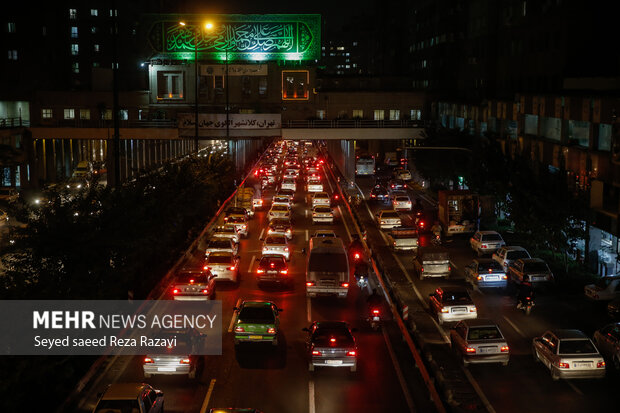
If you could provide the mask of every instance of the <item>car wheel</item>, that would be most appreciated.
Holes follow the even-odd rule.
[[[308,367],[308,369],[310,372],[314,372],[315,371],[315,367],[311,362]]]
[[[508,366],[509,361],[504,361],[506,362],[502,362],[502,366]]]

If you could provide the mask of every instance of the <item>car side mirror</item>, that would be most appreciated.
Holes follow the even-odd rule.
[[[306,328],[302,328],[302,331],[309,332],[309,329],[305,327]]]

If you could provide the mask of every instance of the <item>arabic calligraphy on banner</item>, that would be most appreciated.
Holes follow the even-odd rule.
[[[230,64],[228,67],[228,76],[268,76],[268,67],[266,64],[246,65],[236,65]],[[226,65],[200,65],[200,76],[226,76]]]
[[[281,128],[281,114],[229,114],[228,124],[229,130],[254,129],[254,130],[277,129]],[[199,129],[226,130],[226,114],[199,114],[198,121],[199,125]],[[195,114],[186,113],[184,114],[179,114],[179,129],[195,128]]]

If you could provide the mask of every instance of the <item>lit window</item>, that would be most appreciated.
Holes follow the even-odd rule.
[[[98,10],[96,9],[92,9],[90,10],[91,16],[96,16],[94,17],[98,16]]]
[[[98,31],[97,27],[93,26],[91,28],[91,32],[92,34],[96,34]]]
[[[7,29],[8,33],[15,33],[16,29],[16,24],[13,22],[8,22],[7,25]]]
[[[69,9],[69,18],[73,20],[77,18],[77,9]]]
[[[348,52],[344,55],[346,56],[350,56],[350,53]]]
[[[93,48],[94,52],[99,52],[100,50],[100,45],[98,44],[94,44]]]
[[[363,110],[359,109],[354,109],[353,112],[352,116],[354,119],[359,118],[359,119],[363,118]]]
[[[118,16],[118,10],[116,9],[112,10],[112,9],[109,10],[110,16],[111,17]]]
[[[349,69],[350,67],[351,69],[351,65],[347,64],[346,66],[345,64],[345,68]]]
[[[47,35],[47,30],[46,26],[43,26],[42,29],[42,35],[45,36]]]
[[[112,120],[112,110],[110,109],[104,109],[102,113],[102,116],[103,120]]]
[[[390,110],[389,113],[389,119],[392,120],[400,120],[400,110]]]
[[[411,120],[420,120],[421,118],[421,110],[417,110],[414,109],[410,110],[410,116]]]
[[[305,70],[282,70],[282,100],[307,100],[309,97],[309,71]]]
[[[384,120],[385,115],[384,110],[374,110],[374,120]]]
[[[353,42],[353,46],[358,46],[358,42]]]
[[[68,120],[75,119],[75,109],[64,109],[64,119]]]
[[[80,119],[83,120],[90,120],[91,118],[91,114],[90,109],[80,109]]]
[[[261,77],[259,80],[258,92],[260,96],[266,96],[267,92],[267,87],[268,83],[267,81],[267,77]]]
[[[79,63],[75,62],[73,63],[72,64],[72,72],[75,73],[79,73]]]
[[[121,109],[119,112],[119,120],[128,120],[128,110],[126,109]]]
[[[352,66],[354,68],[358,67],[356,66],[358,65],[354,63]]]
[[[71,29],[71,38],[78,38],[78,27],[74,26],[72,26]]]
[[[338,48],[337,46],[337,50],[342,51],[346,50],[345,49],[343,46],[339,46]]]
[[[8,50],[8,59],[11,60],[16,60],[18,59],[17,50]]]
[[[79,45],[77,44],[71,44],[71,54],[74,55],[78,55],[79,51]]]
[[[179,71],[159,71],[157,74],[158,99],[184,99],[184,91],[183,72]]]
[[[53,115],[52,109],[50,108],[45,108],[43,109],[41,114],[43,119],[51,119]]]
[[[322,120],[324,120],[325,116],[325,110],[318,110],[317,109],[316,114],[317,119]]]

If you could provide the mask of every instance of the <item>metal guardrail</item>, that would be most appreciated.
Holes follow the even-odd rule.
[[[30,125],[30,121],[28,120],[24,120],[23,118],[19,117],[13,117],[9,118],[0,118],[0,128],[8,128],[25,127],[29,127]]]
[[[425,121],[421,120],[369,120],[355,119],[351,120],[342,119],[338,120],[290,120],[282,122],[282,127],[285,128],[420,128],[425,127]]]
[[[98,120],[76,119],[52,119],[50,120],[44,120],[32,125],[28,124],[23,126],[44,127],[64,127],[87,128],[114,128],[113,120]],[[161,120],[120,120],[119,124],[121,128],[178,128],[178,123],[176,119],[163,119]]]

